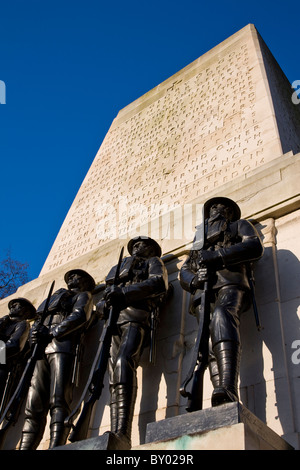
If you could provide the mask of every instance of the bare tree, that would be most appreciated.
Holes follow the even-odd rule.
[[[0,262],[0,300],[8,296],[13,294],[20,286],[28,282],[28,272],[27,274],[28,264],[26,263],[22,263],[18,260],[12,259],[10,250],[7,250],[5,259]]]

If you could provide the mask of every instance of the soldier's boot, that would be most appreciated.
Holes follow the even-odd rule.
[[[217,376],[214,377],[215,383],[215,387],[211,397],[212,406],[218,406],[225,403],[239,401],[237,388],[240,363],[240,345],[238,342],[230,341],[222,341],[213,346],[213,351],[216,358],[219,376],[217,384]]]
[[[214,388],[220,387],[219,386],[219,372],[217,362],[215,356],[211,354],[209,354],[208,365],[210,376],[211,381]]]
[[[130,386],[121,384],[121,385],[116,386],[117,410],[118,411],[117,424],[117,429],[115,433],[116,437],[121,440],[123,446],[129,449],[131,448],[131,436],[132,424],[134,412],[134,408],[136,399],[137,391],[137,387]]]
[[[110,387],[110,431],[114,433],[117,433],[118,413],[116,391],[114,387]]]
[[[36,450],[41,440],[43,435],[44,429],[43,419],[41,419],[41,422],[36,422],[31,419],[25,419],[20,443],[19,450]]]
[[[66,426],[65,426],[63,422],[57,422],[50,425],[50,440],[49,449],[53,449],[55,447],[62,446],[66,444],[68,436],[70,431],[70,427]]]
[[[19,450],[36,450],[39,444],[40,440],[40,439],[37,438],[37,433],[29,432],[22,432],[22,436],[19,448]]]

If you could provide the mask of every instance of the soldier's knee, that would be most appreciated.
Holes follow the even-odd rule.
[[[212,317],[210,324],[210,333],[213,346],[220,341],[235,341],[239,342],[239,331],[238,326],[234,317],[230,314],[226,308],[221,306],[217,306],[214,311]]]
[[[129,357],[122,355],[120,355],[117,359],[117,360],[115,364],[113,375],[113,381],[115,384],[120,383],[125,383],[132,380],[134,373],[134,366],[133,361]]]

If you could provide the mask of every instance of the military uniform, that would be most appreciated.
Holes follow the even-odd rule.
[[[25,413],[25,421],[23,429],[20,450],[35,450],[38,446],[43,435],[48,411],[50,411],[50,448],[65,444],[70,429],[64,426],[64,419],[69,415],[72,398],[73,385],[72,380],[76,349],[84,327],[91,315],[92,307],[92,296],[91,292],[95,286],[94,279],[82,270],[71,270],[65,276],[66,283],[70,274],[77,272],[87,277],[88,281],[84,291],[60,289],[53,294],[50,300],[47,317],[41,330],[39,323],[34,324],[31,333],[31,339],[38,335],[38,341],[49,340],[43,355],[36,364],[27,398]],[[37,310],[40,315],[43,311],[45,300]]]
[[[120,269],[119,281],[120,297],[120,312],[115,333],[112,339],[109,364],[109,375],[111,398],[111,432],[125,439],[130,447],[131,443],[131,428],[137,389],[136,371],[149,331],[151,311],[155,308],[161,297],[166,293],[168,284],[166,267],[160,258],[161,252],[159,245],[150,238],[138,237],[129,241],[128,250],[131,255],[135,242],[142,240],[147,244],[153,246],[154,252],[150,257],[134,255],[124,259]],[[98,309],[105,308],[106,299],[109,298],[116,270],[116,265],[106,277],[107,290],[108,294],[104,296],[104,301],[98,305]]]
[[[0,401],[2,405],[2,411],[8,402],[14,387],[17,384],[25,364],[29,350],[28,338],[30,329],[30,325],[29,321],[35,317],[36,311],[35,307],[26,298],[15,298],[9,302],[8,307],[11,313],[0,319],[0,338],[5,345],[3,353],[5,357],[3,357],[5,363],[0,363]],[[20,305],[22,310],[19,312],[14,311],[16,303]],[[7,380],[10,373],[10,378],[7,383]],[[5,397],[2,396],[5,391]]]
[[[263,247],[256,229],[249,221],[240,219],[240,209],[234,202],[227,198],[213,198],[204,205],[205,227],[205,235],[204,246],[199,250],[192,250],[183,265],[180,272],[180,280],[182,288],[193,294],[192,307],[196,315],[199,308],[198,301],[201,291],[201,280],[197,274],[199,269],[206,267],[210,286],[212,308],[211,313],[210,328],[211,349],[210,364],[211,378],[215,389],[212,398],[212,405],[215,406],[224,402],[238,400],[237,383],[241,350],[239,327],[241,313],[250,307],[249,284],[247,270],[249,263],[261,257],[263,253]],[[210,216],[210,210],[218,204],[231,208],[231,216]]]

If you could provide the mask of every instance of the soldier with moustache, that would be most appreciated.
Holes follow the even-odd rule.
[[[209,362],[211,379],[214,387],[211,400],[213,407],[228,402],[238,401],[238,394],[237,385],[239,373],[241,348],[241,343],[239,327],[241,314],[250,307],[250,290],[247,272],[247,267],[251,262],[260,258],[263,253],[263,247],[256,228],[248,221],[240,218],[241,214],[239,206],[229,198],[221,197],[209,199],[204,205],[204,217],[205,221],[204,246],[200,249],[192,249],[182,267],[180,273],[181,286],[193,295],[192,308],[195,315],[200,308],[197,302],[205,281],[209,281],[211,307],[209,328],[210,338],[210,357]]]

